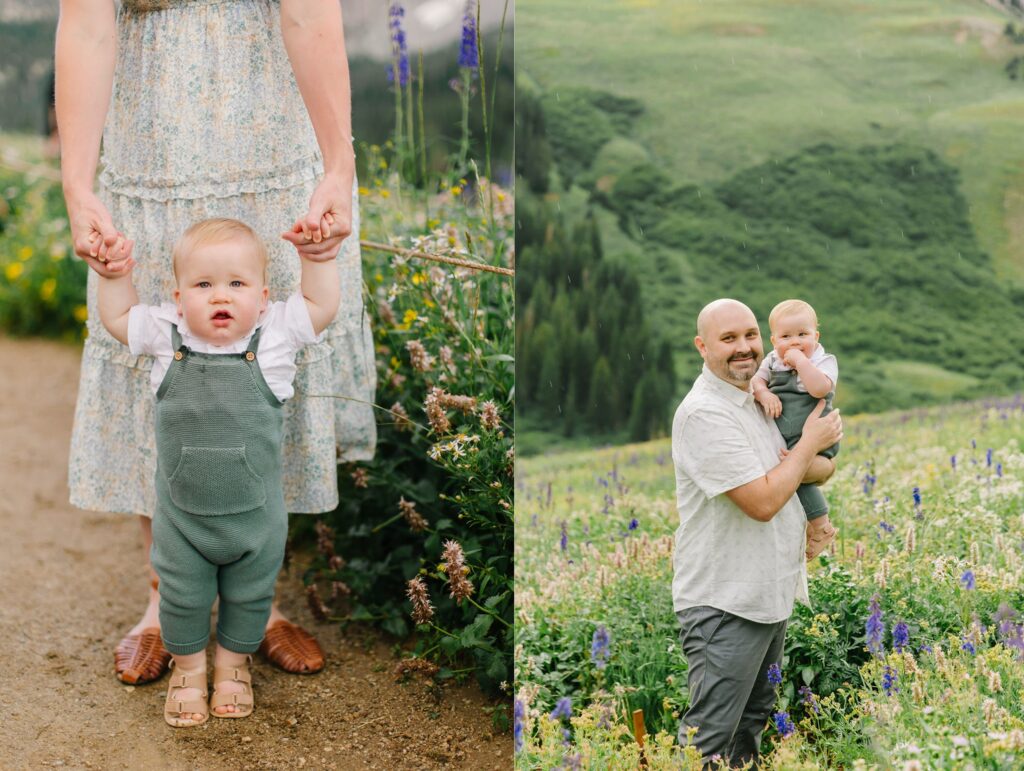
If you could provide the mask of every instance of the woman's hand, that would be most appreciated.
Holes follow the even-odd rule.
[[[115,228],[108,210],[93,192],[89,191],[66,199],[75,254],[82,259],[100,275],[109,278],[123,274],[127,262],[130,258],[134,242],[129,240]]]
[[[325,174],[311,196],[309,208],[305,216],[295,221],[290,230],[283,233],[281,237],[293,244],[301,256],[314,261],[328,261],[335,258],[344,239],[352,233],[352,198],[351,181],[346,185],[341,175]]]

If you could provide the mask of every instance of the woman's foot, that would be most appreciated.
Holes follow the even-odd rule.
[[[141,684],[155,680],[162,676],[167,669],[171,659],[170,655],[163,646],[160,635],[159,612],[159,595],[155,579],[151,586],[146,610],[137,624],[131,628],[118,644],[115,650],[115,670],[117,678],[123,682],[131,684]]]
[[[205,652],[175,658],[165,703],[165,722],[174,727],[190,727],[200,725],[206,721],[209,713],[207,683],[205,661]]]
[[[218,644],[215,655],[215,662],[213,680],[213,694],[210,699],[210,705],[216,717],[237,718],[245,717],[252,713],[254,703],[249,668],[251,656],[227,650]]]
[[[266,635],[259,650],[271,663],[285,671],[296,674],[310,674],[320,671],[324,665],[324,653],[314,637],[299,626],[290,622],[280,611],[277,606],[273,604],[266,628]]]

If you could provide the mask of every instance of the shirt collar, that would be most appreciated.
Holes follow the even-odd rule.
[[[722,396],[735,405],[741,407],[746,406],[753,401],[753,395],[750,390],[744,391],[723,380],[711,371],[705,363],[702,369],[701,378],[708,388]]]

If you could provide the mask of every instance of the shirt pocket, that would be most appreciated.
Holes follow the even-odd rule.
[[[168,479],[171,500],[177,507],[189,513],[206,516],[241,513],[262,507],[266,501],[266,493],[263,481],[251,467],[246,457],[245,447],[213,448],[184,446],[176,469]]]

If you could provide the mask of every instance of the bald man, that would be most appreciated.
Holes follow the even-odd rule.
[[[705,363],[701,374],[679,407],[673,423],[673,457],[680,524],[675,533],[673,603],[681,628],[682,647],[688,662],[689,708],[679,726],[679,742],[686,745],[691,730],[706,765],[717,757],[738,765],[757,758],[761,734],[775,702],[774,688],[765,675],[770,664],[781,664],[786,625],[796,599],[808,604],[805,547],[805,516],[795,492],[802,482],[823,482],[835,467],[818,453],[841,439],[842,427],[838,409],[822,418],[823,400],[805,422],[802,438],[780,463],[780,451],[787,446],[775,425],[757,406],[749,386],[765,353],[754,312],[737,300],[721,299],[708,304],[698,315],[695,344]]]

